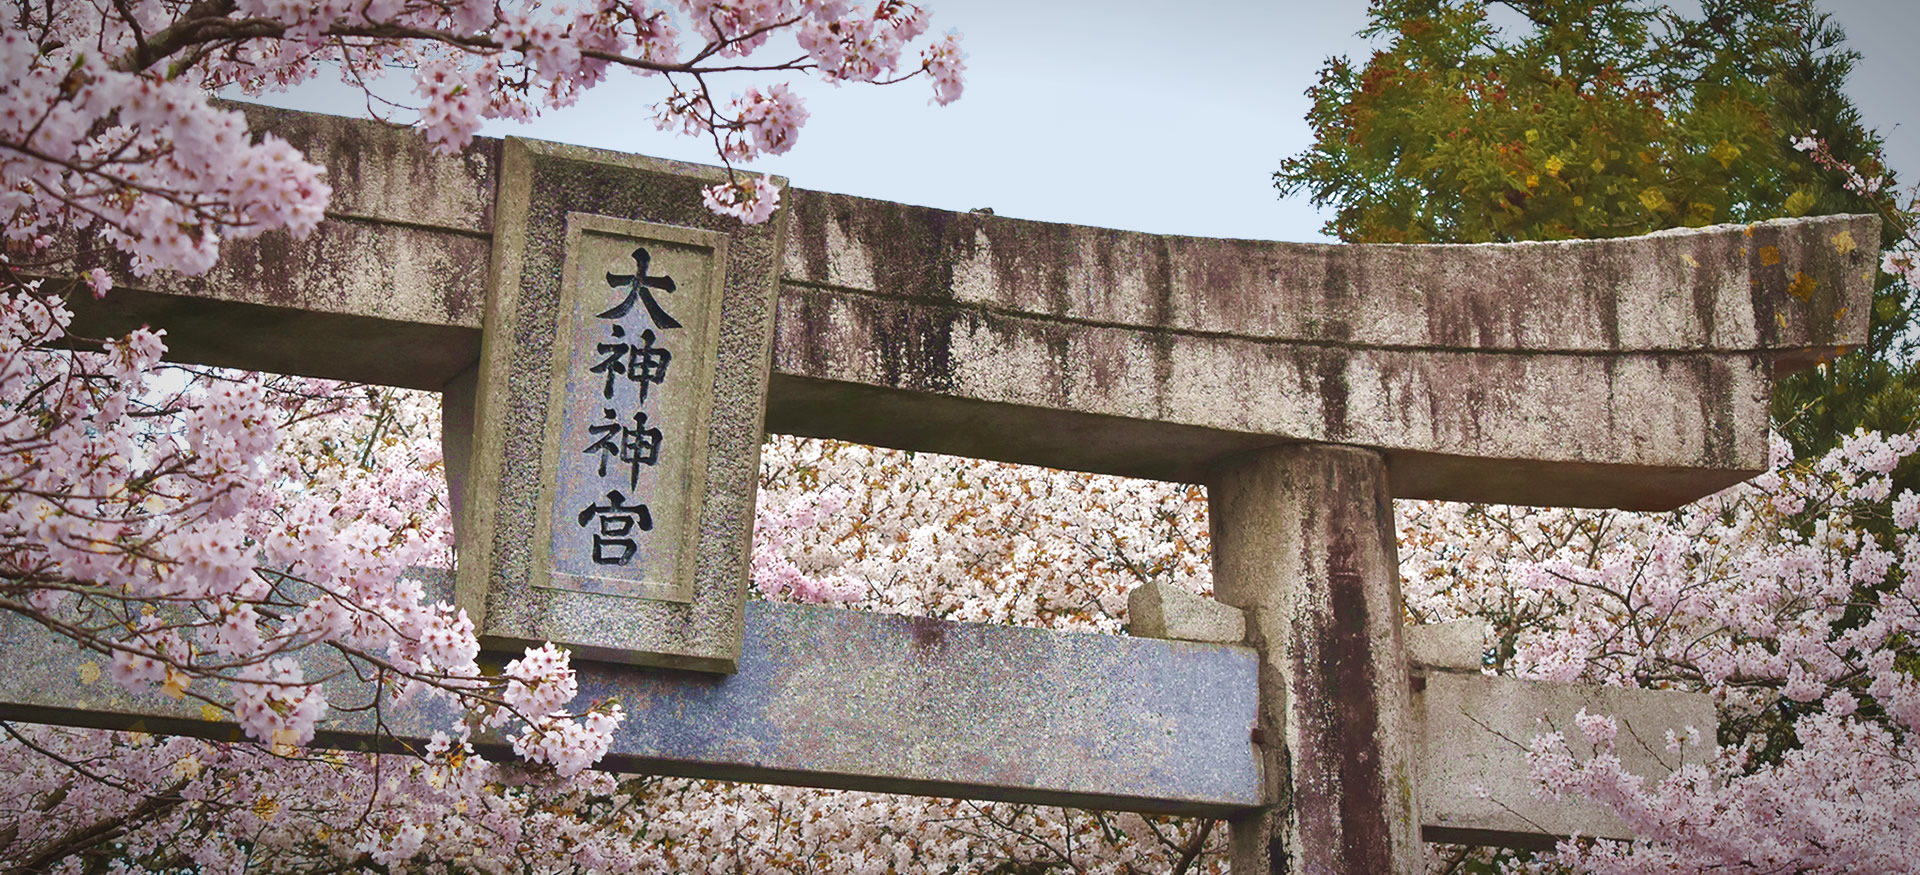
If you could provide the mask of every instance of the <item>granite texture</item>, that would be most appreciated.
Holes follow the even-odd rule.
[[[458,603],[480,621],[483,640],[499,648],[549,640],[593,658],[720,672],[733,671],[738,653],[757,487],[782,218],[754,227],[712,215],[699,205],[699,188],[720,178],[712,168],[510,138],[503,148],[485,342],[476,376],[475,427],[460,509]],[[539,586],[546,550],[542,535],[555,503],[547,447],[555,438],[551,400],[556,362],[565,357],[555,347],[570,216],[584,222],[583,209],[602,222],[625,219],[690,228],[688,239],[725,238],[714,270],[721,275],[709,391],[711,406],[704,440],[696,536],[679,561],[692,564],[691,584],[653,598]]]
[[[727,675],[576,660],[582,701],[617,697],[628,713],[600,767],[620,771],[1193,815],[1224,815],[1258,803],[1260,779],[1249,731],[1256,715],[1256,655],[1244,647],[970,624],[753,601],[747,605],[737,672]],[[103,660],[16,616],[0,614],[0,643],[13,669],[0,675],[0,718],[237,739],[236,728],[192,699],[177,701],[155,692],[131,696],[102,675]],[[397,739],[420,743],[454,716],[443,705],[388,707],[383,726],[397,738],[377,738],[372,714],[343,708],[368,702],[374,690],[348,672],[327,683],[327,697],[337,706],[325,717],[315,744],[342,749],[395,748]],[[450,573],[418,569],[430,601],[450,596]],[[338,667],[324,649],[301,652],[309,676]],[[479,741],[488,754],[511,758],[498,737]]]

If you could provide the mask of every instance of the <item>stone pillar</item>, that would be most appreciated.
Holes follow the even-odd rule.
[[[1415,797],[1416,736],[1411,718],[1407,666],[1401,643],[1402,615],[1392,510],[1383,457],[1373,451],[1330,445],[1294,445],[1235,456],[1209,480],[1215,597],[1246,612],[1248,642],[1260,652],[1261,719],[1253,739],[1263,747],[1269,808],[1232,821],[1233,873],[1402,873],[1416,875],[1423,870],[1420,825]]]

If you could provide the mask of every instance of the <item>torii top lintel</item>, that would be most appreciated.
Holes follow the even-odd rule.
[[[1741,480],[1764,467],[1772,380],[1865,340],[1878,237],[1876,217],[1843,216],[1686,230],[1618,240],[1452,246],[1329,245],[1193,238],[1034,222],[792,189],[776,219],[782,264],[767,429],[921,450],[1154,478],[1197,480],[1224,454],[1279,443],[1311,440],[1376,448],[1387,456],[1394,495],[1552,505],[1665,509]],[[503,151],[525,143],[480,138],[461,156],[435,156],[417,136],[367,121],[249,107],[251,119],[326,164],[335,194],[328,218],[311,238],[229,242],[222,264],[204,278],[129,280],[104,309],[83,313],[82,329],[104,331],[144,322],[167,326],[176,355],[185,360],[438,389],[477,359],[491,235],[512,226],[493,214]],[[612,153],[539,144],[544,161],[608,163]],[[702,182],[714,168],[618,156]]]

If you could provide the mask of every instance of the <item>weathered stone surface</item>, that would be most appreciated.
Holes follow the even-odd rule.
[[[781,225],[745,226],[700,207],[699,188],[723,178],[717,169],[510,138],[503,149],[485,343],[477,373],[476,426],[461,508],[458,602],[478,621],[483,640],[502,647],[549,640],[601,659],[714,671],[731,671],[737,659],[757,484]],[[673,528],[686,534],[690,581],[617,595],[580,588],[549,588],[542,557],[551,541],[556,498],[573,488],[551,473],[562,437],[552,402],[558,339],[569,335],[556,328],[569,235],[589,227],[626,227],[621,219],[648,223],[643,237],[708,242],[720,312],[706,322],[715,359],[702,384],[707,418],[696,453],[700,472],[697,517]],[[449,468],[464,461],[449,453]]]
[[[1581,710],[1615,717],[1620,727],[1615,750],[1627,771],[1657,782],[1685,762],[1703,762],[1711,757],[1718,720],[1709,695],[1562,684],[1469,674],[1436,672],[1427,676],[1413,703],[1422,724],[1419,781],[1426,840],[1526,847],[1550,847],[1555,837],[1575,834],[1605,838],[1632,838],[1631,831],[1604,807],[1570,798],[1541,799],[1534,796],[1526,765],[1525,746],[1537,733],[1556,731],[1563,733],[1576,754],[1592,752],[1572,719]],[[1667,751],[1666,732],[1687,739],[1689,726],[1699,732],[1703,746]]]
[[[1238,609],[1173,585],[1150,581],[1130,591],[1128,600],[1129,634],[1140,637],[1205,642],[1238,644],[1245,640],[1246,625],[1244,614]]]
[[[737,673],[725,676],[586,661],[574,663],[584,699],[617,696],[629,713],[601,767],[623,771],[1218,817],[1259,803],[1261,783],[1248,733],[1256,712],[1255,654],[1243,647],[993,626],[754,602],[747,606],[744,642]],[[0,719],[120,728],[228,739],[236,730],[201,713],[199,701],[128,695],[98,673],[100,661],[17,616],[0,613],[0,644],[11,668],[0,674]],[[354,750],[371,740],[372,716],[345,708],[367,702],[371,689],[346,674],[327,685],[331,709],[317,743]],[[449,725],[449,711],[416,705],[386,711],[386,728],[416,742]],[[422,575],[430,599],[448,599],[452,583],[445,571]],[[493,754],[510,757],[496,739],[485,745]],[[318,676],[329,665],[313,661],[308,676]]]
[[[1857,244],[1877,234],[1871,217],[1838,217],[1669,233],[1625,240],[1464,247],[1340,246],[1193,239],[960,214],[838,195],[797,192],[769,420],[779,430],[846,437],[871,443],[1164,479],[1197,480],[1213,458],[1280,441],[1365,445],[1387,454],[1395,496],[1640,508],[1665,508],[1745,478],[1764,466],[1765,402],[1774,374],[1863,339],[1872,254]]]
[[[797,191],[784,272],[790,284],[1042,317],[1081,325],[1133,326],[1175,333],[1364,347],[1534,352],[1644,352],[1812,349],[1859,342],[1867,315],[1852,310],[1835,320],[1848,292],[1870,283],[1877,229],[1869,217],[1840,217],[1684,230],[1606,241],[1536,242],[1479,246],[1300,244],[1158,235],[952,212],[835,194]],[[1815,282],[1805,301],[1788,292],[1796,271]]]
[[[169,348],[176,360],[437,390],[476,359],[493,227],[492,214],[500,141],[481,137],[459,154],[441,157],[425,147],[417,132],[397,126],[260,107],[247,107],[252,129],[277,134],[327,167],[334,194],[326,217],[314,234],[298,241],[283,233],[224,243],[221,260],[203,277],[164,274],[133,278],[116,258],[97,251],[82,256],[117,265],[114,294],[100,302],[75,294],[76,328],[87,336],[110,336],[147,324],[168,329]]]
[[[577,661],[582,692],[589,697],[619,696],[630,716],[603,765],[613,770],[1212,816],[1244,815],[1264,802],[1260,746],[1248,738],[1258,718],[1258,656],[1246,647],[953,623],[754,602],[748,604],[739,673],[728,676]],[[1618,821],[1592,807],[1534,800],[1518,746],[1538,730],[1543,713],[1565,730],[1582,702],[1597,713],[1618,714],[1659,752],[1657,759],[1623,734],[1622,754],[1632,769],[1656,775],[1675,760],[1661,749],[1664,729],[1695,725],[1711,740],[1713,711],[1693,697],[1434,673],[1412,700],[1424,734],[1418,803],[1427,839],[1539,846],[1545,834],[1619,835]],[[104,662],[16,616],[0,614],[0,645],[10,669],[0,675],[0,718],[230,739],[239,737],[232,724],[207,718],[197,701],[127,693],[82,666]],[[316,744],[360,750],[372,741],[370,715],[347,709],[367,701],[369,689],[341,678],[327,687],[332,709]],[[452,719],[445,707],[416,704],[386,713],[388,730],[416,743]],[[452,596],[448,571],[421,570],[430,601]],[[318,651],[303,654],[310,677],[338,666]],[[1489,788],[1492,800],[1478,798],[1475,786]]]
[[[1765,407],[1773,377],[1864,339],[1876,226],[1874,217],[1829,217],[1672,232],[1622,240],[1459,247],[1335,246],[1161,236],[948,212],[814,192],[790,191],[768,429],[1138,477],[1197,480],[1216,458],[1278,442],[1315,441],[1371,447],[1386,455],[1395,496],[1664,509],[1734,483],[1765,466]],[[318,241],[240,244],[214,278],[138,284],[89,312],[82,329],[106,334],[145,319],[181,326],[172,337],[178,358],[438,389],[473,360],[501,142],[482,138],[461,157],[434,157],[416,137],[375,123],[260,109],[253,118],[328,162],[336,207]],[[380,258],[343,255],[323,241],[365,238]],[[289,335],[300,342],[284,353],[274,343]],[[213,320],[204,332],[179,316]],[[597,195],[582,188],[572,209]]]
[[[489,239],[409,226],[329,219],[302,241],[279,234],[225,243],[223,257],[208,274],[193,279],[165,273],[140,280],[120,275],[110,296],[71,295],[76,331],[84,336],[116,336],[145,325],[166,329],[171,360],[436,390],[479,357],[478,308],[484,295]]]
[[[1611,357],[1599,368],[1590,354],[1506,354],[1269,343],[1233,337],[1172,336],[1145,328],[1071,325],[1025,316],[788,287],[782,298],[770,423],[799,433],[836,436],[877,444],[1180,481],[1199,480],[1210,461],[1234,450],[1286,441],[1336,442],[1385,450],[1396,496],[1666,508],[1743,479],[1764,466],[1766,403],[1773,376],[1768,358],[1750,355],[1631,354]],[[817,377],[798,385],[794,373]]]
[[[1417,874],[1423,871],[1420,807],[1414,784],[1418,750],[1401,638],[1402,616],[1392,510],[1382,458],[1355,448],[1301,445],[1238,456],[1208,478],[1216,597],[1246,611],[1249,643],[1260,653],[1260,725],[1268,807],[1232,820],[1233,869],[1248,872],[1356,872]]]
[[[1443,671],[1477,673],[1482,670],[1487,626],[1483,620],[1465,619],[1442,623],[1410,625],[1406,627],[1403,638],[1409,663],[1417,671]]]

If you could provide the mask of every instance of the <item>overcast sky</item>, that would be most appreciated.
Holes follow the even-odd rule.
[[[796,186],[959,210],[991,206],[999,215],[1164,233],[1277,240],[1316,240],[1323,220],[1303,198],[1281,202],[1270,184],[1280,160],[1310,144],[1303,93],[1328,55],[1366,56],[1367,44],[1354,35],[1365,22],[1363,0],[1140,2],[1136,0],[932,0],[934,30],[959,29],[969,58],[965,98],[945,108],[928,105],[929,87],[918,81],[884,88],[797,83],[813,115],[792,152],[753,166],[789,177]],[[1825,0],[1864,57],[1853,78],[1853,95],[1869,124],[1888,138],[1893,166],[1910,182],[1920,173],[1920,51],[1920,0]],[[649,107],[661,97],[659,81],[628,77],[594,90],[580,105],[529,125],[491,124],[488,135],[512,134],[713,164],[708,144],[654,131]],[[322,90],[306,90],[271,101],[297,108],[346,113],[358,107]],[[727,93],[757,80],[720,85]]]

